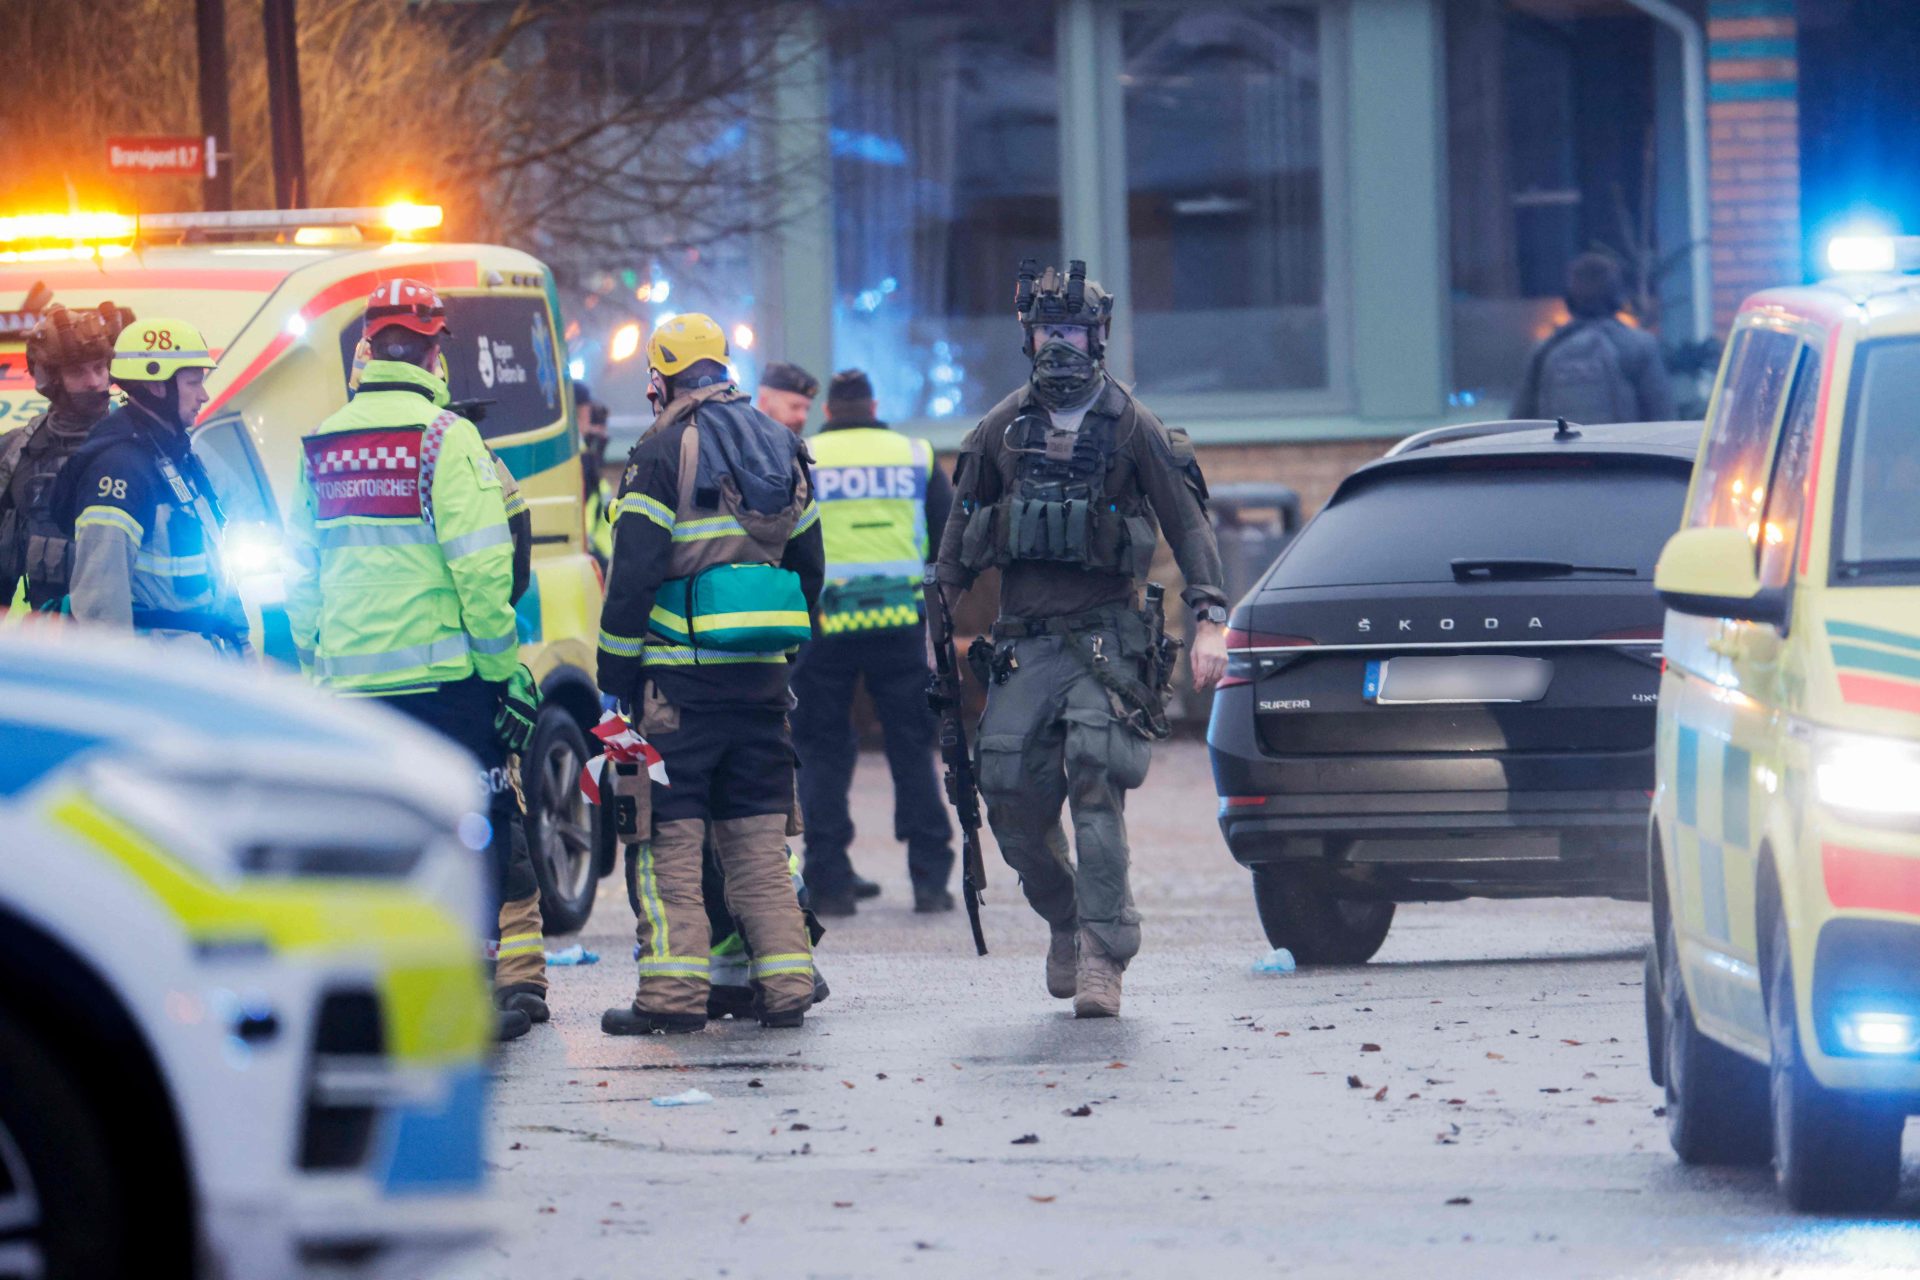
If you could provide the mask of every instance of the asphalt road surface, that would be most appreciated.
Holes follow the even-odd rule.
[[[598,1032],[600,1010],[632,998],[631,919],[618,879],[608,879],[584,942],[603,956],[595,967],[553,970],[553,1024],[503,1049],[491,1156],[500,1193],[499,1239],[449,1271],[459,1277],[1060,1276],[1709,1277],[1913,1275],[1920,1267],[1920,1124],[1908,1128],[1908,1183],[1892,1217],[1868,1222],[1792,1216],[1775,1198],[1768,1170],[1686,1170],[1672,1157],[1645,1067],[1641,980],[1645,906],[1594,900],[1403,907],[1382,954],[1368,967],[1277,976],[1249,971],[1264,951],[1245,874],[1223,853],[1204,748],[1188,741],[1164,748],[1130,810],[1144,950],[1127,974],[1122,1019],[1079,1023],[1041,985],[1046,933],[989,847],[988,958],[975,958],[962,915],[914,917],[881,760],[864,756],[856,781],[857,866],[887,886],[879,902],[832,926],[818,953],[834,994],[795,1032],[727,1022],[691,1038],[611,1039]],[[649,1100],[696,1087],[712,1104],[662,1109]]]

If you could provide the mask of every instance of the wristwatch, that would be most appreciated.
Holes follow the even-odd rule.
[[[1208,622],[1220,625],[1224,625],[1228,618],[1228,611],[1224,606],[1217,604],[1210,604],[1198,607],[1194,610],[1196,622]]]

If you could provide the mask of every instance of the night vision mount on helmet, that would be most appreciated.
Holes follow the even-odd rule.
[[[1098,283],[1087,279],[1085,261],[1071,260],[1064,276],[1052,265],[1041,272],[1035,259],[1025,259],[1020,264],[1016,289],[1015,310],[1025,333],[1024,354],[1035,355],[1034,331],[1037,326],[1066,325],[1086,327],[1089,337],[1089,354],[1097,361],[1103,356],[1115,300]]]
[[[38,392],[52,400],[61,394],[59,370],[112,359],[117,338],[134,317],[132,311],[108,301],[96,307],[72,310],[58,303],[51,304],[26,338],[26,358]]]

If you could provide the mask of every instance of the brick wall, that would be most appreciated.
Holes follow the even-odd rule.
[[[1360,465],[1382,455],[1400,436],[1371,440],[1349,440],[1309,443],[1202,446],[1196,452],[1209,485],[1256,481],[1276,482],[1290,486],[1302,496],[1303,514],[1310,516],[1322,506],[1342,479]]]
[[[1709,0],[1709,79],[1711,254],[1716,329],[1724,331],[1743,299],[1760,288],[1800,282],[1804,274],[1800,227],[1798,85],[1796,0]]]

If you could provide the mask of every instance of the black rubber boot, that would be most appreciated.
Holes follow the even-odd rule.
[[[802,1007],[776,1013],[768,1012],[764,1004],[764,991],[756,986],[751,1010],[763,1028],[772,1029],[797,1028],[803,1025],[806,1008]],[[819,983],[816,976],[816,988]]]
[[[941,887],[922,887],[916,886],[914,890],[914,913],[926,914],[949,912],[955,910],[955,898],[951,892]]]
[[[859,876],[856,872],[850,882],[852,896],[857,900],[865,900],[879,897],[882,891],[882,886],[878,883]]]
[[[496,1007],[503,1010],[517,1009],[526,1014],[532,1023],[544,1023],[550,1020],[550,1010],[544,998],[546,990],[535,984],[525,983],[495,990]]]
[[[729,1016],[744,1020],[752,1015],[753,993],[749,987],[717,986],[710,987],[708,1003],[708,1019],[719,1020]]]
[[[516,1008],[503,1008],[496,1011],[495,1042],[500,1043],[521,1037],[531,1031],[532,1021],[526,1013]]]
[[[830,918],[855,916],[858,909],[855,890],[848,888],[829,891],[810,890],[809,896],[812,912],[817,916]]]
[[[816,968],[814,978],[813,1004],[817,1006],[829,998],[831,991],[826,981]]]
[[[615,1035],[686,1034],[703,1030],[707,1022],[707,1015],[698,1013],[680,1014],[651,1013],[629,1006],[605,1010],[600,1024],[604,1034]]]

